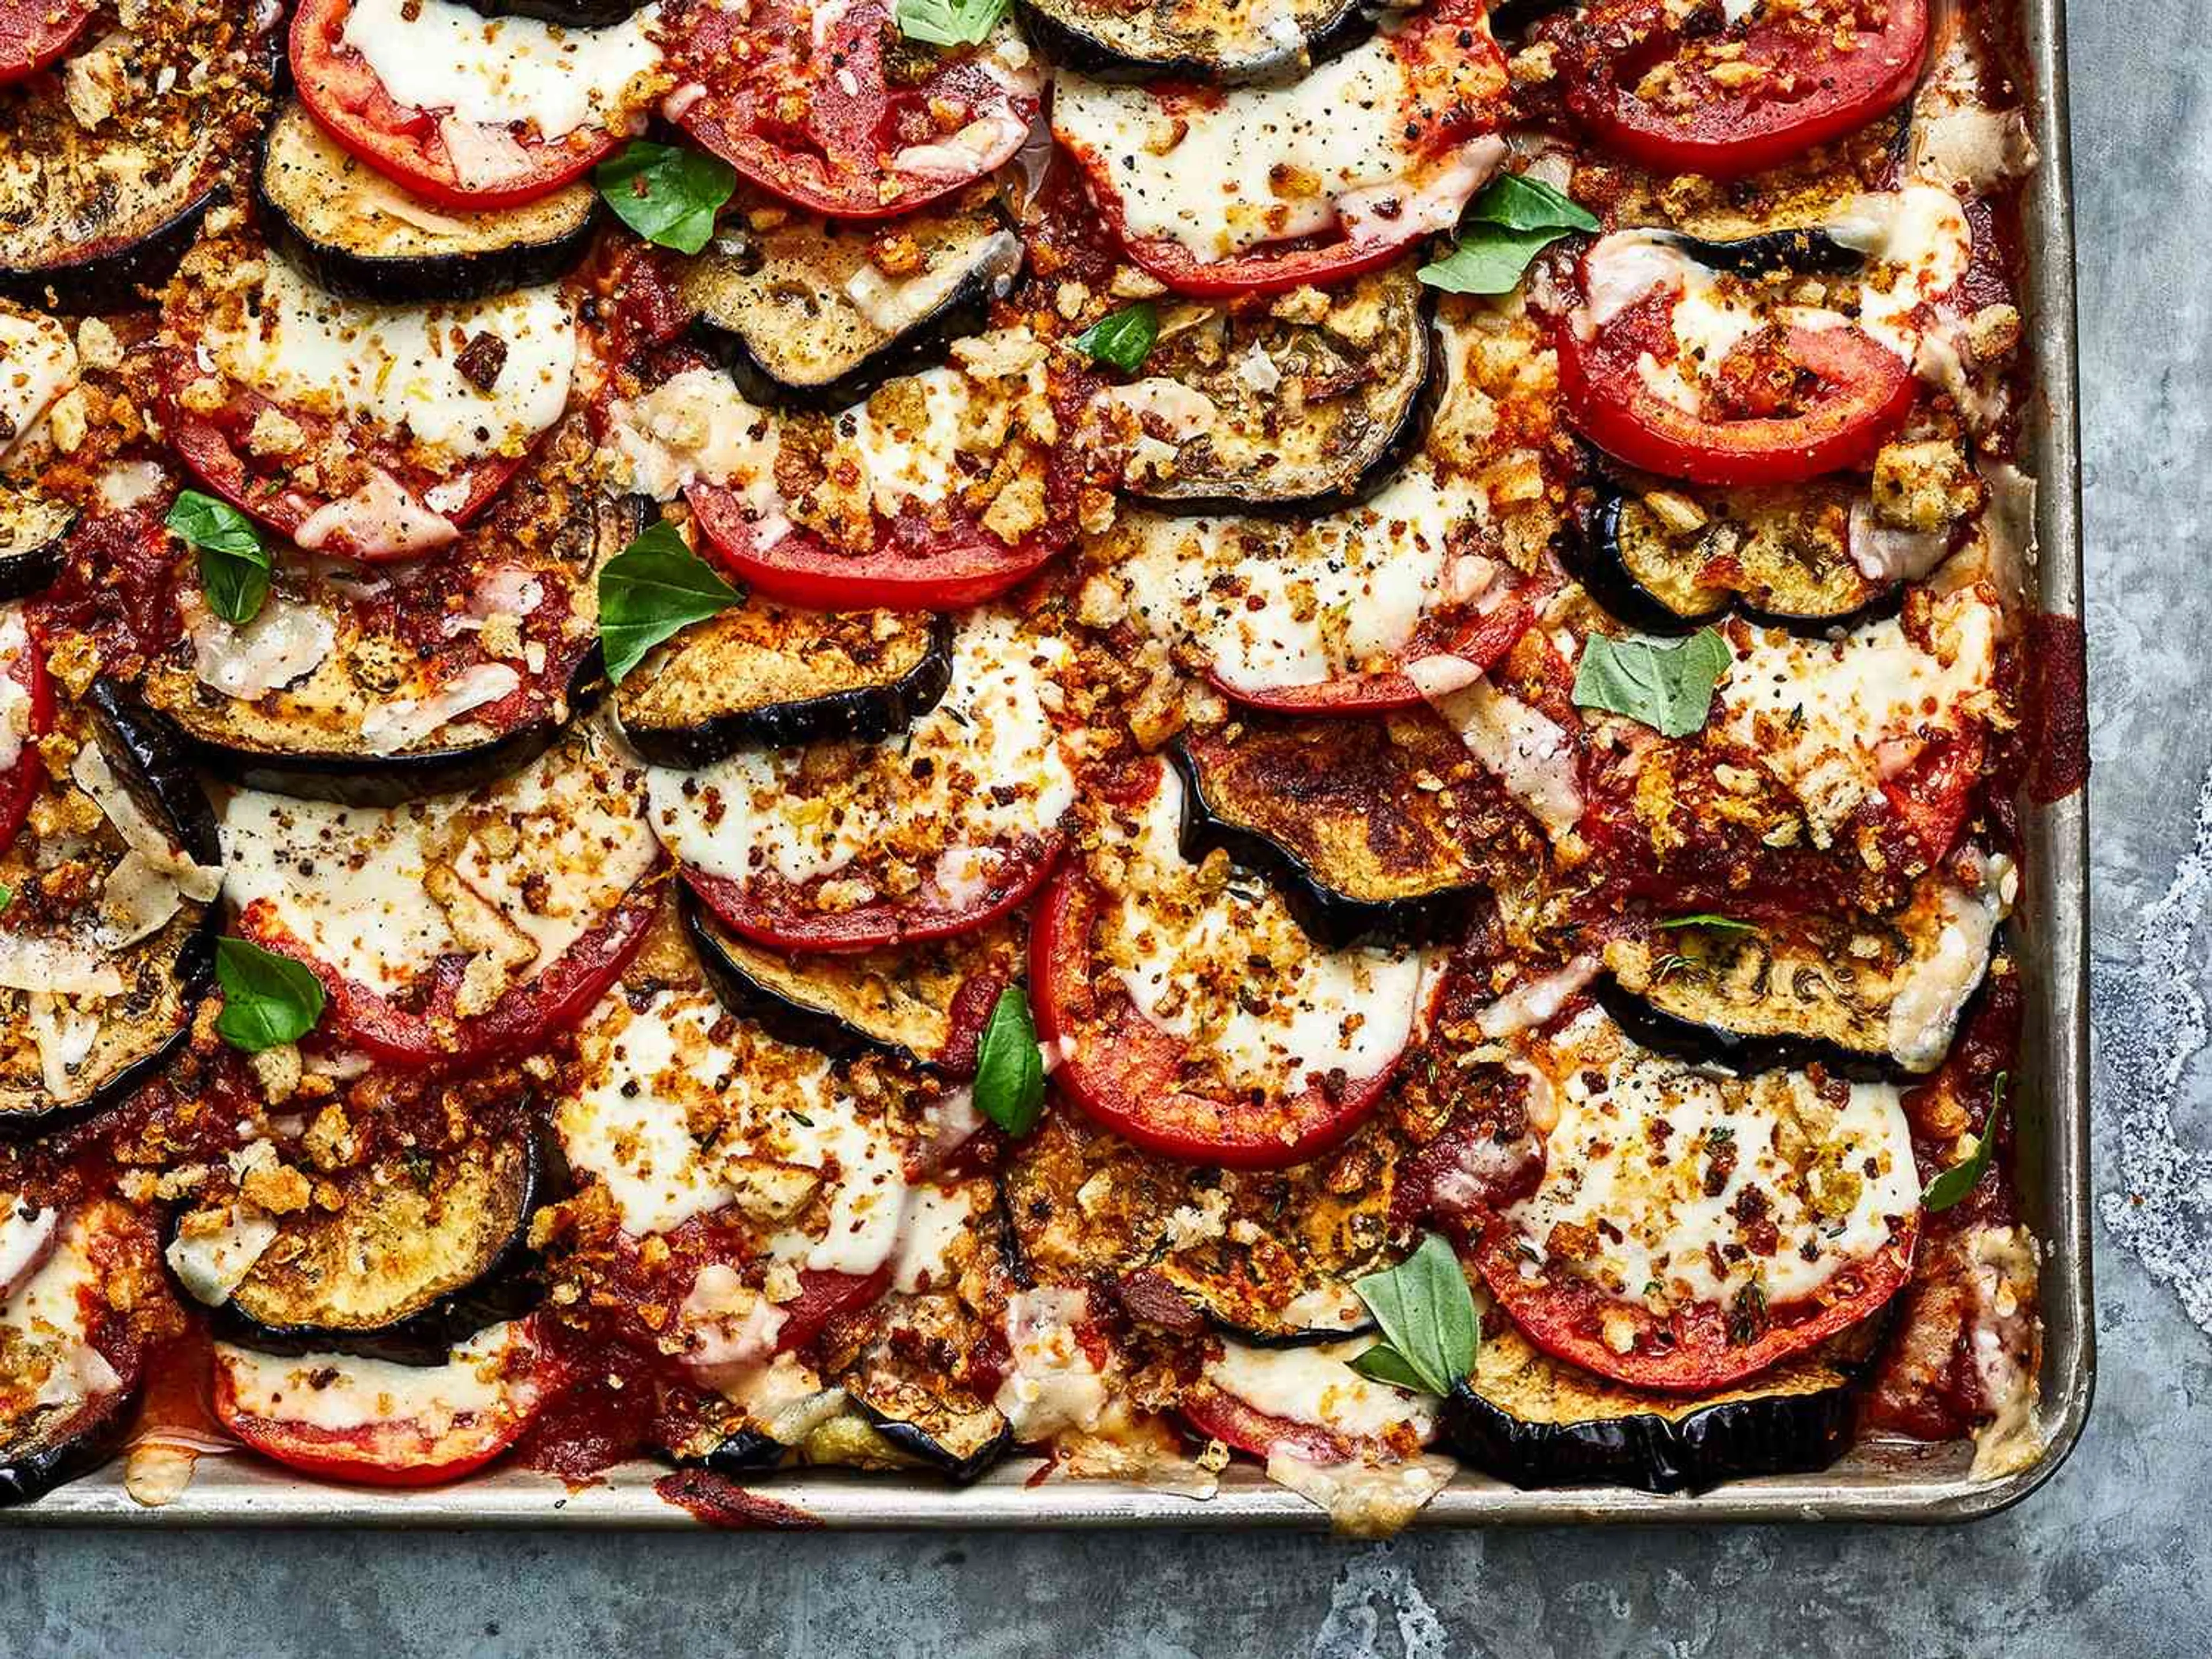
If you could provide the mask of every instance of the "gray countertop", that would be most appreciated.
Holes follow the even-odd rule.
[[[2200,0],[2077,5],[2072,58],[2080,236],[2094,739],[2100,1377],[2095,1417],[2072,1461],[2024,1506],[1974,1528],[1946,1531],[1765,1529],[1427,1534],[1376,1547],[1311,1537],[1059,1536],[125,1534],[10,1531],[0,1553],[0,1632],[12,1654],[426,1655],[791,1651],[795,1654],[1223,1654],[1569,1656],[1793,1654],[2203,1656],[2212,1651],[2212,1610],[2201,1588],[2212,1545],[2212,1437],[2198,1402],[2212,1388],[2212,1171],[2206,1168],[2205,965],[2194,933],[2212,873],[2186,855],[2212,854],[2212,720],[2201,667],[2212,629],[2212,65]]]

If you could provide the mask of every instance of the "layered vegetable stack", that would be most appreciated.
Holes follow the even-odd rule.
[[[577,1480],[637,1454],[740,1476],[805,1462],[971,1479],[1024,1447],[1060,1474],[1206,1491],[1237,1453],[1361,1529],[1401,1525],[1462,1465],[1516,1482],[1685,1487],[1826,1465],[1862,1435],[1976,1436],[1984,1474],[2033,1456],[2036,1254],[2005,1176],[2018,981],[2002,926],[2021,884],[2014,802],[2034,745],[2011,197],[2032,158],[1994,38],[1917,0],[1635,0],[1375,10],[1323,0],[0,0],[0,1485],[27,1497],[128,1445],[131,1490],[158,1503],[227,1441],[336,1480],[424,1484],[502,1457]]]

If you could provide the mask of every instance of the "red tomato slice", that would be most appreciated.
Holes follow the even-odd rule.
[[[1974,787],[1979,779],[1987,747],[1985,734],[1978,726],[1945,732],[1927,745],[1906,769],[1882,781],[1882,793],[1911,839],[1917,858],[1931,865],[1941,861],[1954,848],[1970,808]]]
[[[45,763],[36,744],[52,727],[55,707],[52,685],[45,665],[43,642],[19,605],[0,611],[0,674],[19,690],[0,693],[0,718],[4,718],[7,706],[19,696],[27,701],[27,725],[19,733],[20,748],[15,763],[0,774],[0,854],[13,844],[46,776]]]
[[[1504,152],[1468,154],[1454,164],[1454,153],[1504,123],[1510,88],[1502,53],[1488,31],[1486,0],[1438,0],[1388,35],[1376,49],[1394,55],[1407,77],[1403,131],[1411,164],[1427,169],[1410,190],[1316,234],[1266,241],[1224,258],[1206,259],[1177,239],[1132,234],[1121,187],[1138,165],[1173,173],[1176,158],[1106,149],[1056,128],[1056,137],[1083,168],[1091,193],[1129,257],[1174,291],[1206,299],[1339,283],[1390,263],[1420,239],[1451,227]],[[1261,114],[1256,100],[1279,97],[1279,89],[1214,89],[1158,82],[1148,90],[1170,120],[1184,120],[1247,104],[1254,107],[1253,121],[1230,138],[1251,179],[1266,179],[1275,164],[1267,148],[1284,116],[1279,107]],[[1328,111],[1316,110],[1312,118],[1327,122]]]
[[[689,868],[684,878],[732,930],[756,942],[787,951],[842,953],[955,936],[978,929],[1016,909],[1046,880],[1066,842],[1057,831],[1001,848],[1004,857],[992,877],[961,903],[887,900],[840,912],[820,911],[800,896],[805,891],[770,877],[743,883]]]
[[[1360,1443],[1320,1426],[1268,1414],[1212,1383],[1200,1382],[1185,1390],[1177,1408],[1194,1432],[1265,1462],[1278,1448],[1311,1464],[1334,1465],[1361,1461]],[[1392,1455],[1384,1450],[1378,1455],[1386,1459]]]
[[[1856,327],[1785,326],[1773,356],[1813,389],[1794,394],[1795,410],[1745,414],[1692,412],[1662,397],[1644,382],[1638,361],[1646,355],[1670,362],[1678,349],[1670,319],[1680,295],[1662,287],[1626,307],[1584,340],[1572,319],[1558,331],[1560,390],[1569,419],[1585,438],[1623,461],[1662,475],[1702,483],[1734,485],[1800,483],[1866,461],[1910,412],[1916,395],[1911,369],[1895,354]]]
[[[399,1066],[459,1068],[539,1046],[546,1038],[576,1025],[621,975],[642,945],[660,903],[660,879],[650,876],[537,977],[511,991],[482,1013],[465,1018],[453,1013],[466,958],[449,956],[440,963],[421,1010],[404,1007],[315,958],[305,945],[268,915],[269,902],[259,899],[244,907],[237,918],[240,934],[271,951],[292,957],[315,972],[328,997],[325,1029],[375,1057]]]
[[[977,49],[943,52],[902,39],[892,16],[894,0],[759,0],[746,8],[685,0],[664,21],[680,85],[666,103],[682,127],[758,185],[803,207],[837,217],[873,219],[908,212],[992,171],[1019,150],[1042,105],[1039,74],[1029,60],[1016,67],[996,54],[1016,38],[1006,29]]]
[[[289,37],[293,79],[304,106],[338,143],[370,167],[436,204],[478,210],[517,204],[542,197],[581,174],[643,125],[647,109],[642,104],[614,126],[592,123],[561,135],[543,135],[520,120],[495,128],[456,120],[450,110],[427,109],[397,101],[366,58],[342,38],[355,0],[301,0]],[[483,160],[473,158],[464,129],[501,151],[502,165],[489,177]]]
[[[778,1305],[785,1319],[777,1334],[777,1352],[797,1350],[811,1342],[836,1315],[867,1306],[890,1287],[891,1272],[889,1263],[867,1276],[827,1270],[802,1269],[799,1274],[799,1293],[793,1301]]]
[[[1525,1279],[1512,1224],[1493,1218],[1477,1243],[1474,1261],[1501,1305],[1530,1340],[1547,1352],[1633,1387],[1670,1392],[1703,1392],[1727,1386],[1836,1335],[1880,1310],[1910,1279],[1920,1218],[1916,1212],[1878,1255],[1841,1268],[1812,1298],[1768,1306],[1762,1330],[1740,1341],[1728,1310],[1714,1303],[1696,1304],[1656,1317],[1641,1303],[1619,1299],[1571,1271]],[[1614,1340],[1627,1334],[1626,1351]]]
[[[89,0],[0,0],[0,85],[20,80],[58,60],[88,24],[95,9]]]
[[[1406,672],[1393,670],[1340,677],[1308,685],[1273,688],[1242,688],[1212,672],[1208,678],[1226,697],[1247,706],[1289,714],[1357,715],[1419,707],[1426,701],[1424,691]],[[1407,661],[1437,655],[1461,658],[1477,673],[1488,670],[1506,654],[1534,619],[1535,605],[1528,596],[1517,593],[1461,629],[1449,641],[1430,647],[1417,644],[1399,653]]]
[[[483,1467],[511,1447],[534,1422],[559,1379],[559,1368],[526,1321],[477,1334],[444,1366],[415,1368],[326,1353],[280,1358],[219,1343],[214,1353],[213,1402],[217,1420],[243,1443],[286,1467],[321,1478],[376,1486],[423,1486],[456,1480]]]
[[[1819,0],[1773,16],[1764,4],[1742,21],[1689,34],[1682,11],[1662,0],[1611,0],[1567,27],[1566,97],[1569,109],[1607,149],[1654,171],[1735,177],[1783,164],[1817,144],[1857,131],[1906,98],[1919,76],[1930,35],[1927,0]],[[1763,72],[1747,81],[1747,64]]]

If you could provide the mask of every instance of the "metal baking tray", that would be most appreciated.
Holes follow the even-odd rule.
[[[2090,1410],[2094,1373],[2088,1190],[2087,813],[2079,793],[2027,814],[2026,888],[2008,933],[2027,988],[2016,1170],[2027,1219],[2041,1242],[2044,1343],[2037,1461],[2002,1479],[1971,1479],[1969,1447],[1881,1437],[1864,1441],[1826,1473],[1739,1481],[1701,1495],[1664,1497],[1622,1489],[1521,1491],[1464,1469],[1416,1521],[1429,1527],[1506,1523],[1830,1521],[1957,1522],[1992,1515],[2026,1498],[2052,1474],[2075,1444]],[[204,1455],[186,1492],[166,1508],[145,1509],[125,1493],[118,1462],[22,1508],[0,1508],[0,1523],[32,1524],[689,1528],[700,1523],[653,1491],[661,1467],[626,1465],[599,1484],[573,1492],[552,1477],[507,1469],[438,1490],[410,1492],[329,1486],[301,1480],[241,1454]],[[2064,0],[2019,0],[2021,58],[2040,165],[2026,184],[2022,209],[2031,259],[2024,289],[2033,369],[2024,465],[2039,480],[2034,603],[2045,612],[2079,616],[2081,585],[2073,223],[2065,73]],[[1323,1527],[1322,1512],[1242,1462],[1224,1471],[1218,1496],[1203,1501],[1107,1482],[1052,1480],[1032,1485],[1041,1462],[1012,1459],[970,1488],[817,1469],[763,1478],[752,1490],[790,1510],[788,1523],[844,1528]]]

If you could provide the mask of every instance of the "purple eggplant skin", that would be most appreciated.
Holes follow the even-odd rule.
[[[1081,5],[1048,5],[1042,0],[1014,0],[1013,12],[1019,28],[1032,47],[1054,64],[1111,84],[1140,84],[1157,81],[1228,86],[1290,79],[1361,44],[1374,33],[1378,10],[1346,0],[1293,43],[1261,58],[1233,64],[1196,52],[1175,52],[1156,56],[1138,56],[1080,27]]]
[[[32,1503],[107,1462],[121,1450],[130,1427],[138,1390],[135,1378],[131,1384],[89,1404],[61,1434],[46,1437],[33,1445],[20,1447],[0,1446],[0,1508]]]
[[[219,185],[210,183],[170,216],[126,240],[98,243],[40,264],[0,265],[0,296],[69,314],[106,313],[141,305],[140,289],[165,283],[196,239],[203,219],[227,193]]]
[[[610,27],[624,21],[640,9],[645,0],[462,0],[471,9],[489,16],[513,16],[533,19],[572,28],[594,28]]]
[[[977,1436],[972,1443],[952,1443],[914,1423],[881,1413],[864,1401],[856,1401],[878,1433],[896,1449],[921,1462],[957,1486],[970,1485],[1012,1451],[1013,1441],[1011,1425],[990,1406],[983,1408],[996,1423],[993,1431]]]
[[[15,600],[44,591],[58,577],[66,563],[68,539],[81,516],[76,506],[38,492],[0,483],[0,601]]]
[[[868,1050],[884,1047],[877,1039],[830,1011],[792,1000],[753,976],[723,949],[714,934],[710,912],[686,884],[678,884],[678,921],[710,989],[724,1008],[761,1026],[780,1042],[815,1050],[834,1060],[845,1060]]]
[[[727,1475],[738,1476],[755,1474],[776,1469],[792,1449],[758,1430],[745,1428],[728,1437],[711,1450],[701,1456],[675,1460]]]

